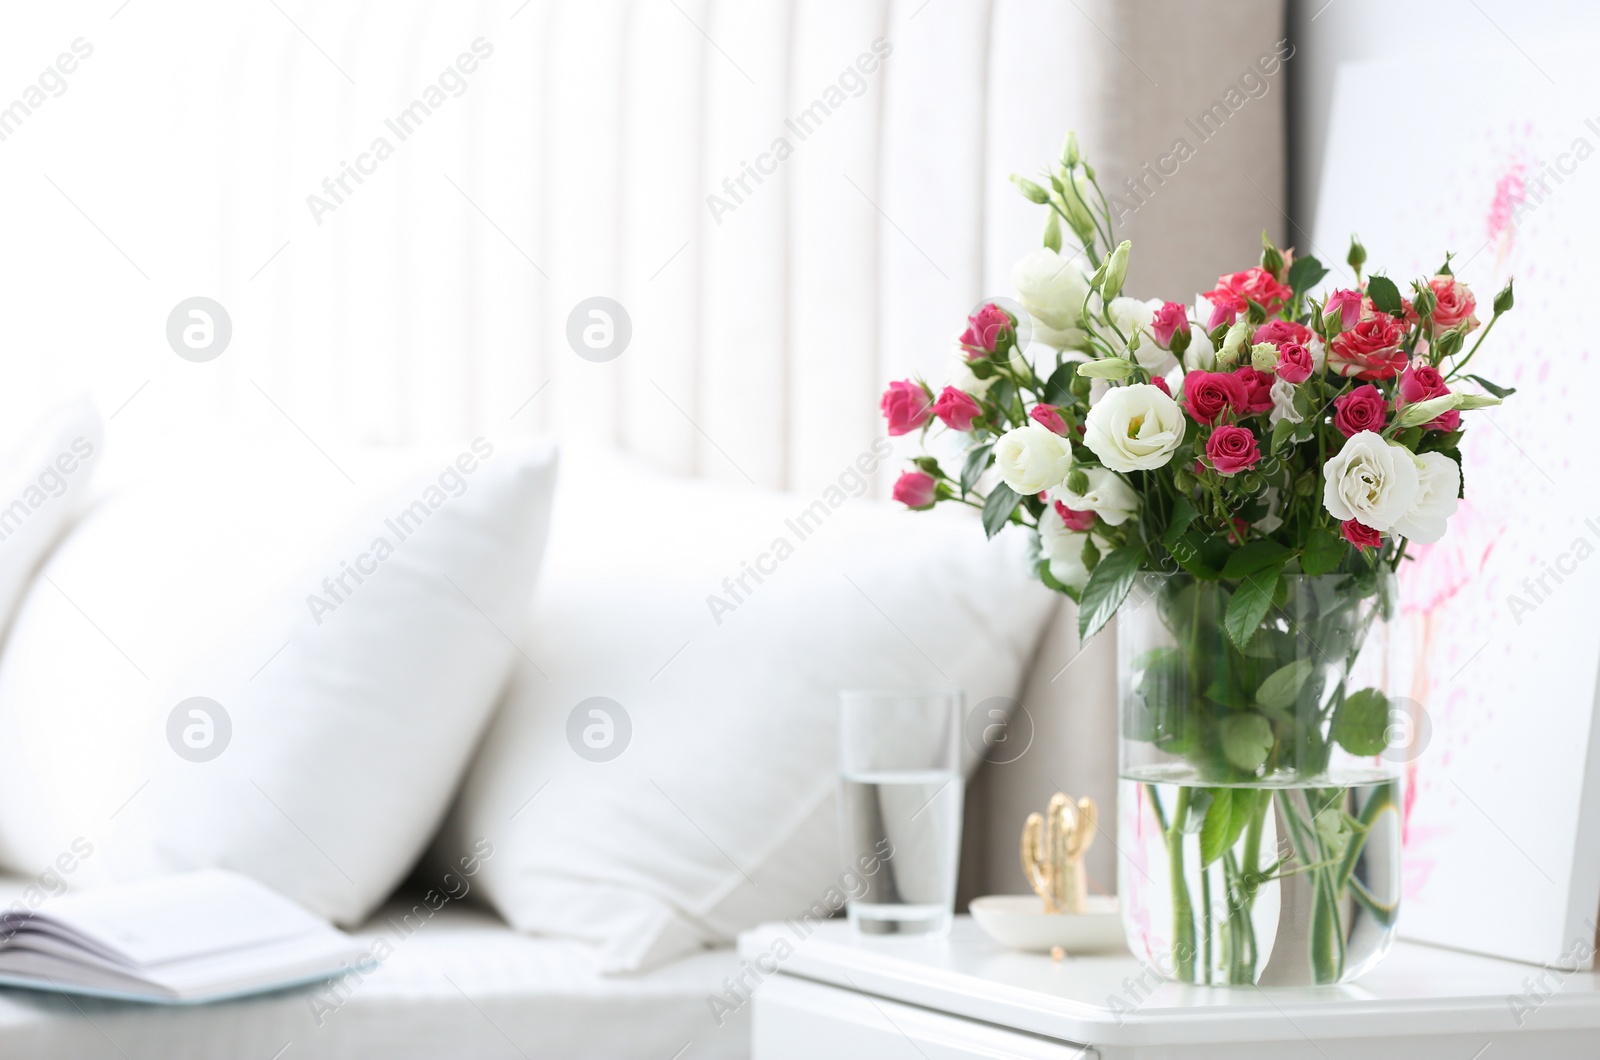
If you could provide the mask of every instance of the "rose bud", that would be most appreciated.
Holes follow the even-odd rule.
[[[932,476],[921,471],[908,471],[903,473],[895,483],[892,493],[893,499],[904,504],[909,508],[919,510],[933,507],[936,493],[936,481]]]

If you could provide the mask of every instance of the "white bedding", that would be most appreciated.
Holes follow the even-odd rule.
[[[491,914],[450,903],[406,936],[397,926],[411,902],[389,904],[355,935],[387,942],[393,951],[363,980],[344,979],[340,995],[325,989],[297,989],[247,1000],[192,1007],[137,1005],[0,988],[0,1054],[46,1060],[209,1060],[213,1058],[395,1060],[450,1057],[639,1060],[720,1060],[749,1056],[748,1005],[718,1027],[706,998],[738,969],[732,950],[705,951],[638,977],[601,976],[595,971],[596,952],[586,944],[518,935]]]

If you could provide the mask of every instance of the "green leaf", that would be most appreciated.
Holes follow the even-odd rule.
[[[1218,860],[1228,848],[1227,839],[1232,826],[1234,790],[1226,787],[1212,788],[1212,798],[1206,812],[1200,832],[1201,866],[1205,867]]]
[[[1516,386],[1498,386],[1479,375],[1466,376],[1495,397],[1508,397],[1518,391]]]
[[[1242,650],[1248,645],[1270,608],[1281,578],[1281,564],[1251,574],[1241,580],[1228,605],[1223,624],[1232,642]]]
[[[1350,547],[1340,534],[1327,527],[1316,527],[1310,533],[1300,557],[1301,570],[1304,574],[1314,576],[1330,573],[1338,567],[1345,557]]]
[[[1017,387],[1010,378],[998,378],[991,387],[987,395],[989,399],[1000,411],[1001,416],[1008,416],[1017,395]],[[974,365],[982,362],[970,362]]]
[[[1289,550],[1275,541],[1268,539],[1261,539],[1247,543],[1236,550],[1228,557],[1221,574],[1227,580],[1239,579],[1274,564],[1280,564],[1288,558]]]
[[[1271,434],[1270,452],[1274,454],[1280,453],[1294,436],[1296,424],[1287,419],[1283,419],[1273,426]]]
[[[1046,382],[1042,394],[1043,403],[1054,405],[1066,405],[1072,401],[1071,385],[1075,374],[1075,362],[1067,361],[1057,367]]]
[[[1322,859],[1336,861],[1343,858],[1353,836],[1352,820],[1337,806],[1329,805],[1317,812],[1314,818],[1314,827],[1322,846]]]
[[[1205,554],[1205,538],[1193,528],[1182,534],[1169,546],[1169,550],[1175,561],[1188,573],[1199,579],[1207,581],[1217,581],[1220,577],[1220,570],[1208,561]]]
[[[1257,811],[1262,798],[1269,797],[1268,793],[1260,789],[1248,788],[1234,788],[1232,799],[1232,821],[1224,849],[1230,849],[1237,841]]]
[[[974,489],[979,478],[989,465],[994,442],[990,442],[976,447],[968,453],[960,476],[960,487],[963,494],[969,493]]]
[[[1128,545],[1114,550],[1102,557],[1092,573],[1080,596],[1079,626],[1080,642],[1087,641],[1109,621],[1128,594],[1139,570],[1143,555],[1143,545]]]
[[[1394,282],[1382,275],[1374,275],[1368,278],[1367,293],[1378,310],[1397,316],[1403,312],[1403,305],[1400,293]]]
[[[1380,754],[1388,745],[1389,703],[1384,693],[1374,687],[1357,691],[1346,697],[1335,713],[1331,735],[1344,749],[1357,756],[1366,757]]]
[[[1161,537],[1161,543],[1170,550],[1197,516],[1197,511],[1187,497],[1179,497],[1175,502],[1171,520]]]
[[[1313,662],[1309,659],[1298,659],[1277,669],[1264,680],[1256,691],[1256,700],[1261,706],[1271,709],[1283,709],[1294,703],[1313,670]]]
[[[1290,287],[1298,294],[1311,290],[1329,271],[1313,255],[1296,259],[1290,267],[1288,277]]]
[[[1020,500],[1020,496],[1005,483],[997,483],[992,489],[985,502],[982,513],[982,523],[987,537],[992,538],[1006,525]]]
[[[1224,754],[1230,763],[1244,772],[1253,773],[1266,761],[1273,742],[1271,726],[1268,720],[1259,713],[1230,714],[1222,723],[1221,735]]]

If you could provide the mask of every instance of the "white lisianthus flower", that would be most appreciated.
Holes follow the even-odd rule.
[[[1051,492],[1050,501],[1059,501],[1074,511],[1093,511],[1109,526],[1119,526],[1138,510],[1139,497],[1118,474],[1107,469],[1084,467],[1083,471],[1088,480],[1088,487],[1083,494],[1075,493],[1065,484]]]
[[[1012,271],[1012,281],[1022,304],[1033,318],[1035,339],[1059,350],[1088,348],[1088,337],[1079,327],[1080,313],[1090,292],[1087,275],[1077,261],[1065,257],[1046,247],[1039,247],[1017,262]],[[1096,298],[1090,307],[1091,312],[1098,308]]]
[[[1007,486],[1023,496],[1034,495],[1060,486],[1072,469],[1072,454],[1068,441],[1037,422],[1031,421],[1025,425],[1013,429],[1000,436],[994,447],[995,465]]]
[[[1166,465],[1186,434],[1186,420],[1177,402],[1151,383],[1110,388],[1090,410],[1086,418],[1084,443],[1106,467],[1119,472],[1154,469]]]
[[[1091,539],[1091,532],[1070,530],[1051,505],[1039,518],[1040,551],[1048,561],[1050,574],[1058,582],[1076,591],[1081,591],[1089,580],[1090,572],[1083,558],[1085,544]],[[1106,551],[1101,542],[1096,541],[1097,548]]]
[[[1431,544],[1441,539],[1445,532],[1448,519],[1456,512],[1461,481],[1460,468],[1456,461],[1442,453],[1430,452],[1414,457],[1419,479],[1417,495],[1410,509],[1394,526],[1394,533],[1424,544]]]
[[[1269,414],[1269,423],[1275,426],[1280,421],[1287,420],[1291,423],[1299,425],[1304,419],[1295,409],[1294,402],[1297,386],[1280,378],[1273,383],[1269,391],[1273,406]]]
[[[1412,511],[1419,494],[1419,468],[1413,454],[1402,446],[1387,442],[1374,432],[1362,431],[1347,439],[1341,450],[1324,464],[1324,507],[1340,522],[1353,519],[1379,532],[1389,532]]]
[[[1190,330],[1190,343],[1184,354],[1185,363],[1190,370],[1212,371],[1215,367],[1215,349],[1204,326],[1211,313],[1210,303],[1202,296],[1196,295],[1193,319],[1199,322],[1197,326],[1192,324]]]
[[[1156,311],[1164,304],[1160,299],[1142,301],[1128,297],[1119,297],[1112,300],[1107,309],[1107,315],[1124,336],[1131,338],[1136,331],[1140,334],[1140,346],[1130,357],[1153,374],[1162,374],[1176,362],[1172,355],[1155,343],[1151,325]],[[1118,356],[1129,356],[1125,345],[1114,330],[1104,335]]]

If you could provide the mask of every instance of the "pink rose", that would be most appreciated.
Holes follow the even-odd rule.
[[[1252,301],[1261,306],[1269,314],[1277,312],[1293,294],[1292,289],[1279,281],[1262,267],[1256,267],[1218,277],[1218,286],[1204,295],[1214,308],[1208,328],[1214,328],[1224,321],[1231,324],[1248,309],[1248,302]]]
[[[1193,419],[1200,423],[1213,424],[1224,414],[1230,412],[1237,413],[1246,405],[1246,395],[1243,383],[1236,376],[1225,373],[1197,371],[1190,371],[1183,379],[1183,401]]]
[[[1375,386],[1368,384],[1336,399],[1334,421],[1336,427],[1347,439],[1363,431],[1382,432],[1387,414],[1386,402]]]
[[[1328,297],[1323,310],[1324,316],[1330,319],[1335,313],[1339,314],[1340,330],[1348,330],[1361,318],[1363,295],[1359,290],[1349,289],[1334,290]]]
[[[1168,396],[1172,396],[1170,387],[1167,381],[1163,376],[1156,375],[1151,378],[1151,383]]]
[[[1233,374],[1239,381],[1243,390],[1244,399],[1240,407],[1241,414],[1258,414],[1272,410],[1273,402],[1270,391],[1275,379],[1271,373],[1262,372],[1248,366],[1237,368]]]
[[[980,355],[994,352],[1003,333],[1014,325],[1013,319],[1004,310],[994,303],[986,303],[968,321],[968,326],[957,341],[972,354]]]
[[[1405,324],[1386,313],[1378,313],[1357,322],[1353,328],[1342,332],[1331,341],[1326,365],[1339,375],[1367,380],[1392,379],[1405,365],[1408,359],[1403,346]]]
[[[929,394],[923,387],[908,380],[890,382],[880,401],[880,408],[888,424],[888,435],[893,436],[903,435],[920,428],[928,422],[933,412],[933,403]]]
[[[1279,360],[1275,370],[1277,377],[1292,384],[1299,384],[1309,378],[1314,369],[1314,362],[1311,354],[1304,344],[1293,342],[1279,344]]]
[[[1219,474],[1230,475],[1253,468],[1261,457],[1255,435],[1246,428],[1234,425],[1223,425],[1214,430],[1207,441],[1206,452],[1212,466]]]
[[[1437,368],[1425,365],[1409,367],[1401,374],[1397,404],[1397,409],[1417,402],[1447,395],[1452,393]],[[1459,410],[1449,410],[1424,425],[1425,429],[1452,431],[1458,428],[1460,420]]]
[[[1030,418],[1041,424],[1057,435],[1066,436],[1068,432],[1066,423],[1060,414],[1058,407],[1042,403],[1034,406],[1029,413]]]
[[[1151,324],[1151,330],[1159,346],[1164,349],[1169,348],[1174,334],[1181,332],[1187,333],[1189,329],[1186,307],[1179,303],[1168,301],[1155,311]]]
[[[908,471],[903,473],[895,483],[892,493],[893,499],[900,502],[913,509],[923,509],[933,506],[936,490],[936,480],[930,475],[921,471]]]
[[[1352,518],[1341,523],[1341,531],[1344,538],[1351,544],[1361,548],[1376,548],[1382,545],[1382,534],[1377,530],[1365,525]]]
[[[1314,333],[1306,326],[1293,321],[1274,319],[1257,328],[1252,337],[1252,343],[1270,342],[1280,346],[1285,343],[1295,343],[1309,347],[1314,338]]]
[[[1436,304],[1432,319],[1434,333],[1455,327],[1466,322],[1470,331],[1480,324],[1475,315],[1475,297],[1467,286],[1459,282],[1452,275],[1438,275],[1429,280],[1429,286],[1435,296]]]
[[[933,414],[951,429],[964,432],[969,431],[974,420],[982,415],[981,405],[970,395],[952,386],[946,386],[933,406]]]
[[[1069,531],[1082,532],[1091,529],[1095,523],[1096,515],[1094,511],[1081,511],[1070,509],[1062,501],[1055,501],[1054,506],[1055,510]]]

